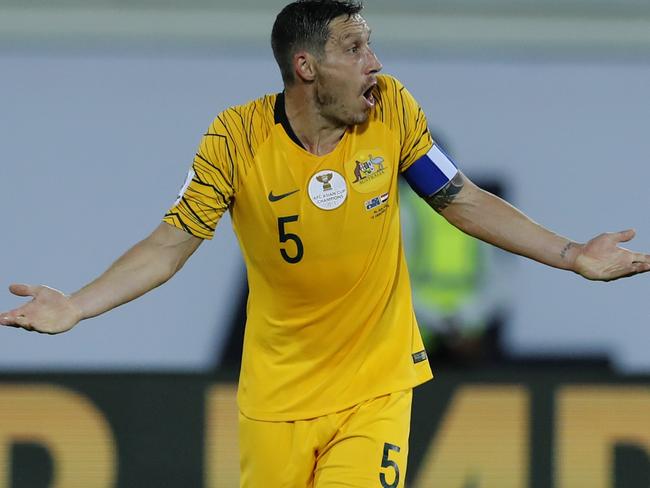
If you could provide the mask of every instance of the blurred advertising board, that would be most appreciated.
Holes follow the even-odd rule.
[[[650,377],[621,377],[601,368],[515,368],[437,371],[435,380],[415,389],[407,486],[417,488],[643,488],[650,486]],[[108,487],[229,488],[238,486],[238,458],[236,388],[234,379],[188,374],[25,374],[0,377],[0,488],[103,488]]]

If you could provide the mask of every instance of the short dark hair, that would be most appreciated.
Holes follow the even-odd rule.
[[[363,9],[363,5],[360,1],[350,0],[297,0],[285,7],[277,16],[272,29],[271,42],[274,56],[279,66],[285,85],[291,85],[295,80],[293,69],[293,56],[299,49],[306,49],[317,55],[322,55],[329,33],[329,23],[334,19],[342,15],[352,16],[359,13]]]

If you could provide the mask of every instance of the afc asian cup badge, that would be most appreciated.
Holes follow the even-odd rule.
[[[319,208],[325,210],[332,210],[341,206],[346,200],[348,191],[347,184],[343,176],[337,172],[332,170],[322,170],[312,176],[309,182],[308,189],[309,196],[312,202]]]

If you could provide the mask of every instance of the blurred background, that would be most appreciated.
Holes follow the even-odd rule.
[[[125,250],[155,228],[182,185],[201,135],[220,110],[283,89],[269,44],[271,24],[285,1],[238,0],[0,0],[0,204],[4,212],[0,259],[0,287],[14,282],[43,283],[71,293],[95,277]],[[650,318],[647,277],[598,284],[488,248],[453,232],[432,212],[424,212],[406,188],[402,195],[404,232],[418,316],[438,380],[417,389],[408,486],[454,488],[525,487],[650,487]],[[470,178],[516,205],[535,220],[580,242],[601,232],[635,228],[639,234],[629,247],[649,253],[650,109],[650,4],[645,0],[402,0],[367,0],[365,15],[373,30],[373,45],[387,72],[399,78],[423,106],[434,136]],[[246,287],[243,265],[227,215],[212,242],[206,243],[171,282],[144,297],[61,336],[38,336],[11,329],[0,330],[0,487],[56,487],[237,486],[236,415],[233,398],[240,351]],[[15,307],[21,300],[0,292],[0,311]],[[50,405],[62,405],[54,416]]]

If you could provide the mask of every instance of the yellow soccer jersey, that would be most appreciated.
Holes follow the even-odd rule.
[[[166,214],[164,221],[202,238],[210,238],[221,215],[229,208],[247,268],[249,288],[246,328],[238,397],[240,411],[250,418],[274,421],[311,418],[342,410],[367,399],[416,386],[432,377],[413,311],[410,286],[402,247],[398,205],[398,176],[433,145],[424,114],[407,90],[394,78],[382,75],[375,90],[376,103],[366,123],[349,128],[333,152],[319,157],[302,148],[286,119],[283,94],[266,96],[242,106],[230,108],[217,117],[202,140],[187,181],[176,204]]]

